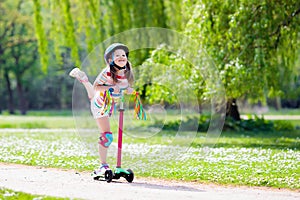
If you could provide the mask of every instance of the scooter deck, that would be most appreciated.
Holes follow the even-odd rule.
[[[107,170],[106,170],[105,174],[101,175],[97,175],[94,173],[92,173],[93,178],[94,180],[98,180],[110,182],[114,179],[120,179],[121,177],[125,178],[130,184],[132,182],[134,178],[134,174],[132,170],[130,169],[124,170],[126,169],[120,168],[115,168],[115,169],[114,173],[111,169]]]

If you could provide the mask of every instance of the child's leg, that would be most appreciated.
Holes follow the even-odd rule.
[[[78,68],[74,68],[69,74],[70,76],[75,78],[81,82],[84,86],[88,94],[89,99],[92,99],[94,97],[95,93],[93,86],[89,81],[87,75],[82,71]]]
[[[91,111],[96,121],[98,127],[100,131],[100,135],[98,144],[99,144],[98,148],[99,152],[100,160],[101,165],[99,169],[94,171],[94,176],[96,177],[104,175],[106,171],[107,169],[108,171],[109,167],[107,163],[107,154],[108,148],[111,144],[113,140],[113,137],[111,132],[110,131],[110,126],[109,117],[103,114],[101,109],[103,105],[102,97],[101,97],[100,93],[96,93],[92,100],[91,101]]]
[[[84,86],[88,94],[88,98],[91,99],[94,97],[95,93],[93,86],[90,82],[82,82],[82,83]]]
[[[100,128],[101,134],[99,144],[99,150],[100,160],[101,164],[107,164],[107,153],[108,147],[110,144],[112,140],[112,136],[110,130],[110,128],[109,117],[105,116],[106,117],[97,118],[96,120],[99,130]],[[104,135],[102,134],[106,134],[106,136]]]

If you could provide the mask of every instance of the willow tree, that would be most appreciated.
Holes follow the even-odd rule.
[[[284,83],[291,82],[296,74],[295,70],[295,64],[298,57],[298,52],[300,41],[300,2],[296,0],[284,1],[256,0],[240,0],[236,1],[226,0],[203,0],[199,1],[189,0],[185,2],[185,6],[189,12],[190,19],[185,29],[185,33],[198,40],[198,45],[206,49],[208,53],[213,59],[220,73],[220,77],[226,89],[227,103],[228,101],[227,114],[238,120],[240,119],[239,113],[236,104],[236,100],[243,97],[254,101],[260,101],[265,102],[267,97],[275,97],[283,94],[282,87]]]
[[[49,54],[49,36],[52,36],[54,40],[53,42],[56,55],[58,60],[60,60],[61,51],[59,51],[59,47],[66,47],[71,48],[71,55],[75,63],[79,63],[78,47],[75,35],[75,29],[71,13],[71,8],[70,1],[66,0],[60,1],[56,0],[49,2],[37,0],[33,0],[34,4],[34,17],[35,21],[36,35],[38,40],[39,50],[41,61],[42,68],[45,73],[48,67]],[[64,37],[60,37],[59,33],[64,35]],[[41,12],[42,9],[45,10],[44,13]],[[50,35],[45,33],[50,32]],[[49,6],[50,9],[46,10]],[[59,13],[59,15],[56,14]]]
[[[91,51],[98,45],[106,39],[113,35],[127,30],[133,28],[147,27],[152,26],[167,27],[168,19],[171,24],[175,24],[170,9],[168,10],[166,6],[174,6],[173,1],[153,0],[134,1],[130,0],[116,0],[112,1],[106,0],[102,1],[96,0],[89,0],[85,1],[77,0],[55,0],[51,1],[43,0],[33,0],[34,4],[34,13],[36,32],[39,43],[39,52],[41,57],[41,61],[44,71],[47,71],[48,62],[55,54],[55,59],[60,61],[60,56],[62,52],[67,50],[71,53],[71,58],[75,65],[80,66],[80,61]]]

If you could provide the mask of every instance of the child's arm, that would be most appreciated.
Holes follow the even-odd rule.
[[[93,87],[96,92],[103,92],[108,89],[113,88],[116,93],[118,93],[120,90],[119,86],[111,84],[112,83],[108,83],[107,70],[107,68],[105,68],[98,76],[95,80],[93,84]]]
[[[102,85],[95,82],[93,86],[94,86],[94,90],[98,92],[98,91],[103,92],[106,90],[111,89],[109,88],[113,88],[115,93],[119,93],[120,89],[117,85]]]
[[[107,86],[98,84],[96,83],[95,85],[95,82],[93,86],[95,91],[100,92],[98,91],[103,92],[104,92],[104,91],[109,89],[110,87],[111,89],[111,86]]]

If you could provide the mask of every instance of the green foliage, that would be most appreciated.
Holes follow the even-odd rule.
[[[291,131],[295,130],[295,128],[291,122],[290,121],[282,120],[278,120],[274,121],[274,129],[277,131]]]
[[[26,200],[35,199],[52,200],[66,200],[70,198],[65,198],[53,197],[47,196],[35,195],[22,192],[13,191],[13,190],[0,187],[0,199],[9,200]]]
[[[295,130],[295,128],[290,121],[281,121],[273,120],[275,121],[265,120],[262,116],[260,119],[257,115],[253,118],[247,119],[243,119],[239,121],[234,120],[230,118],[226,118],[224,126],[224,131],[229,131],[229,130],[238,132],[242,131],[261,132],[271,132],[290,131]]]
[[[2,1],[0,8],[2,14],[0,22],[1,24],[0,33],[1,37],[0,52],[0,73],[3,78],[3,87],[7,91],[1,96],[7,97],[7,103],[2,103],[8,105],[8,108],[11,113],[14,113],[15,102],[18,102],[21,113],[26,113],[26,101],[25,92],[29,87],[32,77],[32,76],[28,79],[24,78],[30,71],[36,67],[38,54],[37,50],[38,46],[35,36],[32,14],[33,13],[32,2],[25,2],[20,0],[18,1]],[[15,95],[18,95],[18,101],[13,100]]]
[[[179,17],[174,18],[174,13],[167,9],[166,6],[177,7],[177,11],[180,12],[180,3],[179,5],[172,1],[155,0],[147,1],[145,0],[132,2],[132,0],[118,1],[103,1],[91,0],[85,1],[75,0],[71,1],[67,0],[61,1],[54,0],[54,1],[35,0],[35,13],[37,21],[36,25],[38,32],[38,40],[44,40],[43,34],[40,30],[42,24],[45,23],[44,30],[47,34],[47,38],[50,42],[50,48],[49,55],[52,55],[52,47],[57,61],[61,61],[60,54],[66,46],[69,49],[74,63],[80,67],[80,59],[83,59],[88,52],[91,52],[96,46],[107,38],[116,34],[132,28],[147,27],[167,27],[167,24],[173,24],[180,27],[182,23],[174,20]],[[46,57],[48,56],[46,51],[41,51],[41,57]],[[140,58],[135,58],[141,61],[146,56],[144,55]],[[42,6],[43,14],[39,11]],[[46,45],[40,41],[41,45]]]
[[[168,51],[167,47],[164,43],[161,46],[151,52],[151,56],[142,64],[139,70],[139,76],[136,82],[136,86],[143,89],[143,93],[145,94],[146,98],[145,97],[146,102],[151,104],[156,103],[165,103],[172,104],[180,102],[181,103],[187,103],[191,105],[197,103],[197,94],[200,90],[202,91],[203,87],[198,87],[199,84],[204,84],[203,77],[200,77],[196,67],[191,66],[188,60],[186,60],[178,53]],[[185,101],[178,98],[184,97]]]
[[[296,129],[290,121],[279,120],[269,121],[271,120],[266,120],[262,117],[255,116],[254,118],[248,119],[244,119],[237,121],[229,117],[226,118],[225,123],[223,129],[225,131],[230,131],[241,132],[245,131],[250,132],[273,132],[288,131],[292,131]],[[198,119],[198,132],[207,132],[210,122],[210,116],[205,115],[201,115],[200,118],[196,117],[188,117],[183,120],[175,120],[166,122],[163,127],[163,130],[172,130],[174,131],[179,130],[179,126],[190,127],[193,129],[195,123],[196,125]],[[156,126],[162,122],[156,120],[155,124]]]
[[[255,117],[254,119],[250,119],[237,121],[230,118],[227,118],[224,126],[224,130],[244,131],[255,131],[253,132],[262,131],[274,131],[274,125],[272,121],[265,120],[264,118],[260,118],[256,116]]]
[[[78,49],[77,42],[75,36],[75,29],[70,9],[71,5],[70,1],[68,0],[64,0],[62,1],[58,1],[61,2],[62,12],[64,16],[65,25],[66,29],[64,32],[66,34],[65,37],[67,41],[67,47],[68,45],[71,49],[71,59],[72,57],[75,61],[75,63],[77,66],[81,64],[80,63],[78,53]]]
[[[283,94],[283,89],[287,83],[293,82],[293,75],[299,47],[299,15],[299,2],[295,0],[291,1],[263,1],[259,0],[225,1],[216,0],[212,1],[194,1],[190,0],[186,5],[190,15],[190,19],[186,26],[185,33],[198,40],[200,46],[204,47],[208,53],[214,60],[220,72],[221,77],[226,89],[226,95],[230,98],[248,97],[255,101],[260,100],[265,101],[267,94],[271,97]]]
[[[227,0],[200,1],[190,0],[181,1],[177,0],[125,0],[105,1],[91,0],[86,1],[78,0],[60,0],[8,1],[1,1],[0,40],[0,75],[11,80],[11,88],[15,90],[15,82],[20,71],[26,68],[26,73],[20,80],[30,95],[23,97],[29,101],[29,105],[43,103],[33,108],[50,108],[49,104],[45,103],[46,99],[36,98],[38,92],[44,95],[45,87],[39,88],[44,78],[54,84],[49,100],[55,108],[70,106],[69,100],[71,87],[70,82],[61,80],[74,65],[80,66],[82,60],[98,45],[106,39],[114,35],[133,28],[148,27],[162,27],[177,30],[195,40],[194,48],[204,49],[213,60],[219,71],[215,72],[221,79],[226,89],[226,97],[231,98],[241,98],[249,99],[254,102],[260,100],[264,103],[267,97],[273,98],[279,96],[295,99],[299,98],[299,26],[299,1],[295,0],[286,1],[248,0],[233,1]],[[152,67],[151,71],[137,71],[136,78],[145,81],[137,86],[143,89],[147,102],[156,103],[173,103],[177,101],[176,96],[171,94],[170,88],[175,87],[184,92],[189,91],[184,87],[195,88],[193,92],[183,93],[182,96],[191,96],[195,102],[200,103],[211,99],[218,86],[207,82],[211,78],[203,79],[208,72],[204,65],[193,66],[181,57],[184,52],[177,52],[169,53],[165,47],[160,47],[149,54],[149,50],[132,52],[131,61],[137,65],[141,64],[147,68]],[[29,71],[24,65],[31,60],[36,60],[35,47],[38,46],[42,69],[38,72],[36,63],[32,63]],[[161,68],[165,68],[161,74],[174,71],[178,72],[180,76],[173,77],[173,83],[158,75]],[[1,95],[8,96],[9,90],[5,78],[1,79]],[[23,57],[18,66],[12,54],[18,50]],[[99,72],[102,63],[96,63],[94,69],[92,76]],[[19,49],[10,47],[30,41],[32,46],[24,45]],[[62,84],[61,90],[54,96],[54,91],[59,89],[58,84]],[[37,82],[30,79],[31,73],[35,75]],[[6,99],[1,99],[2,106],[7,104]],[[187,80],[184,84],[171,84],[181,82]],[[159,82],[163,84],[146,85]],[[13,24],[18,28],[13,31]],[[27,24],[22,29],[21,24]],[[52,102],[62,102],[56,105]],[[13,99],[10,103],[16,104]],[[147,74],[148,79],[144,79]]]
[[[179,130],[180,125],[185,127],[185,131],[189,131],[189,128],[191,128],[191,131],[194,130],[194,126],[198,123],[198,131],[201,132],[205,132],[208,130],[209,122],[210,121],[208,117],[209,116],[201,115],[200,118],[194,117],[188,117],[184,120],[173,120],[166,122],[162,128],[164,130],[168,130],[175,131]],[[150,125],[150,127],[152,126],[156,127],[157,125],[161,124],[161,121],[157,120],[156,119],[153,125]]]
[[[194,46],[202,50],[204,49],[213,60],[219,71],[217,72],[226,90],[227,99],[244,97],[252,102],[260,101],[266,104],[266,99],[281,96],[287,91],[286,88],[293,88],[289,91],[297,91],[295,83],[295,74],[298,76],[297,66],[299,46],[299,26],[295,26],[300,23],[299,18],[299,5],[296,1],[282,2],[274,2],[253,0],[251,1],[222,1],[218,0],[210,1],[198,1],[188,0],[182,4],[183,15],[185,19],[189,19],[183,29],[183,33],[194,39],[195,43]],[[142,65],[142,69],[139,73],[138,86],[143,87],[145,83],[144,91],[147,100],[151,103],[156,102],[168,102],[172,103],[177,100],[171,97],[168,91],[164,91],[159,84],[147,85],[147,83],[157,82],[161,83],[168,88],[172,85],[174,87],[179,87],[173,82],[168,80],[164,75],[173,70],[180,72],[181,80],[176,74],[173,78],[176,84],[188,79],[187,83],[190,88],[196,88],[193,93],[197,98],[197,102],[202,102],[210,99],[215,96],[211,94],[217,89],[215,79],[208,76],[207,68],[203,66],[193,66],[184,60],[183,53],[173,54],[167,51],[167,47],[162,45],[151,53],[150,58],[145,61]],[[183,84],[181,84],[180,91],[186,91]]]
[[[47,72],[48,66],[48,41],[46,37],[45,32],[43,25],[43,18],[41,14],[41,5],[39,0],[33,0],[34,4],[34,16],[35,22],[36,34],[38,41],[39,50],[43,72]]]

